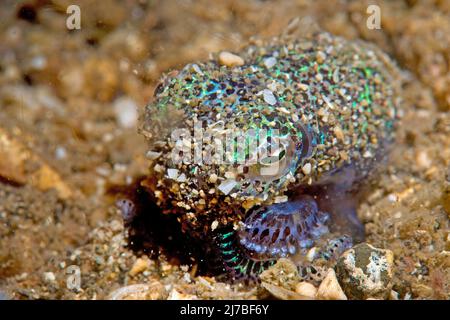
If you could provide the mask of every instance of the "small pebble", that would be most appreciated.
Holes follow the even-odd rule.
[[[342,130],[339,126],[335,126],[337,127],[334,127],[334,133],[337,139],[341,141],[344,141],[345,137],[344,139],[344,134]]]
[[[197,296],[183,293],[181,293],[175,289],[172,289],[167,300],[198,300],[198,298]]]
[[[266,89],[264,90],[263,91],[263,95],[264,101],[270,105],[275,105],[277,101],[275,96],[274,95],[270,90]]]
[[[392,203],[396,203],[394,202],[398,201],[398,199],[396,195],[391,193],[391,195],[390,193],[387,197],[387,200]]]
[[[178,173],[179,173],[178,169],[169,168],[168,170],[167,168],[167,175],[169,179],[176,179],[178,177]]]
[[[63,147],[57,147],[55,151],[55,156],[58,160],[65,159],[67,157],[67,153],[65,148]]]
[[[288,201],[288,197],[285,195],[281,196],[276,196],[274,202],[275,203],[283,203]]]
[[[240,66],[244,65],[244,61],[241,57],[237,55],[226,51],[222,51],[219,55],[219,63],[228,67]]]
[[[310,249],[307,253],[305,257],[306,257],[307,261],[311,262],[316,258],[317,252],[318,251],[317,247],[314,247]]]
[[[295,290],[297,293],[306,297],[313,298],[316,296],[317,292],[317,288],[313,285],[307,282],[301,282],[296,285]]]
[[[317,54],[316,59],[317,57],[317,61],[320,65],[321,64],[325,61],[326,57],[326,54],[324,52],[320,51]]]
[[[44,272],[43,277],[44,281],[47,283],[51,283],[55,282],[56,278],[53,272]]]
[[[269,68],[273,67],[276,63],[277,61],[275,57],[269,57],[264,60],[264,65],[268,68]]]
[[[216,183],[218,178],[219,177],[215,174],[211,174],[211,176],[209,178],[209,182],[212,183]]]
[[[226,180],[220,184],[218,188],[223,194],[228,195],[231,191],[237,184],[237,182],[233,179],[228,179],[230,180]]]
[[[366,243],[361,243],[343,253],[339,259],[335,267],[337,276],[344,291],[349,298],[356,299],[365,299],[372,298],[387,299],[390,294],[392,286],[393,264],[393,253],[389,250],[375,248],[371,245]]]
[[[419,167],[423,169],[427,169],[432,166],[432,161],[426,151],[421,150],[421,151],[418,152],[416,156],[416,162]]]
[[[301,83],[297,85],[299,86],[298,87],[303,91],[307,91],[309,88],[310,87],[306,84]]]
[[[318,289],[316,297],[320,299],[329,300],[347,300],[347,297],[339,284],[334,270],[330,268],[327,274],[321,283]]]
[[[146,270],[149,266],[149,260],[144,258],[138,258],[135,262],[130,271],[129,272],[130,276],[134,276]]]
[[[302,168],[302,172],[306,175],[309,175],[311,173],[312,167],[310,163],[306,163]]]
[[[120,97],[114,101],[113,106],[117,121],[121,127],[126,128],[131,128],[135,127],[138,119],[138,115],[137,106],[135,102],[131,98],[125,97]]]

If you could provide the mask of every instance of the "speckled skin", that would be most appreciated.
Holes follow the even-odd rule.
[[[367,179],[387,153],[387,147],[393,139],[399,96],[396,68],[386,55],[376,48],[364,42],[350,42],[323,32],[300,39],[278,38],[248,46],[238,54],[243,60],[243,64],[231,66],[226,62],[219,63],[217,56],[209,61],[188,65],[181,70],[168,74],[156,89],[154,101],[146,107],[141,131],[149,142],[150,174],[143,184],[164,213],[177,215],[185,231],[195,238],[212,240],[207,245],[217,247],[223,258],[225,271],[234,273],[238,277],[244,273],[257,274],[273,259],[284,256],[305,256],[307,250],[324,239],[333,239],[347,234],[359,241],[363,238],[363,229],[356,217],[354,189]],[[261,164],[186,162],[174,163],[172,151],[178,146],[171,135],[174,129],[185,128],[194,138],[199,127],[209,130],[217,137],[224,130],[278,130],[270,140],[280,142],[285,151],[277,157],[277,172],[270,175],[261,175]],[[184,150],[206,152],[211,140],[204,145],[191,141]],[[230,156],[236,159],[237,151]]]

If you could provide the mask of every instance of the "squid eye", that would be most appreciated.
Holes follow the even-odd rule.
[[[266,136],[262,137],[260,131],[254,129],[252,137],[248,139],[250,147],[242,147],[245,152],[245,162],[243,165],[239,164],[233,168],[240,177],[242,182],[240,192],[243,195],[260,196],[264,193],[271,193],[267,190],[277,190],[285,187],[288,179],[296,174],[297,170],[301,167],[303,161],[311,156],[315,145],[314,133],[310,127],[304,126],[301,122],[291,123],[288,118],[275,123],[289,123],[276,130],[268,131]],[[282,132],[286,127],[289,128]],[[254,144],[255,139],[257,143]]]
[[[302,161],[302,160],[310,156],[312,152],[312,143],[311,134],[304,125],[300,125],[296,129],[294,134],[271,135],[258,146],[258,162],[249,166],[245,176],[252,181],[270,182],[281,178],[291,172],[293,175]]]

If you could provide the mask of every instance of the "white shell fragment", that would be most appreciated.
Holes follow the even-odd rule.
[[[233,179],[228,179],[230,180],[226,180],[221,183],[218,188],[223,194],[228,195],[236,185],[238,183]]]
[[[266,89],[264,89],[263,92],[263,97],[264,101],[270,105],[275,105],[277,101],[276,97],[274,95],[270,90]]]
[[[276,64],[277,60],[277,59],[273,57],[269,57],[264,60],[264,64],[267,68],[271,68],[272,67]]]
[[[176,179],[178,176],[178,171],[179,173],[178,169],[173,169],[169,168],[168,170],[167,168],[167,175],[169,179]]]

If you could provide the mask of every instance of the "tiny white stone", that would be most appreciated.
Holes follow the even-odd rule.
[[[244,65],[245,62],[244,61],[241,57],[235,54],[228,52],[224,51],[219,54],[219,63],[222,65],[228,66],[229,67],[240,66]]]
[[[276,196],[274,202],[277,203],[283,203],[288,201],[288,197],[285,195],[283,196]]]
[[[219,177],[215,174],[211,174],[211,176],[209,178],[209,182],[214,183],[216,183],[218,178]]]
[[[172,179],[176,179],[178,176],[178,169],[169,168],[168,170],[167,168],[167,174],[168,178]]]
[[[236,176],[234,172],[228,171],[226,173],[225,171],[224,177],[227,179],[235,179]]]
[[[307,282],[301,282],[296,285],[295,290],[297,293],[306,297],[313,298],[316,296],[317,292],[317,288],[313,285]]]
[[[402,212],[397,212],[392,216],[396,219],[400,219],[402,216]]]
[[[186,272],[183,277],[183,279],[186,281],[184,282],[190,283],[191,281],[190,274]]]
[[[316,247],[311,248],[309,251],[308,251],[306,255],[306,259],[310,262],[311,262],[315,259],[317,252],[318,251]]]
[[[270,90],[266,89],[264,89],[263,92],[263,97],[265,102],[271,105],[275,105],[277,101],[275,96],[274,95]]]
[[[219,224],[217,220],[214,220],[211,225],[211,230],[213,231],[217,228]]]
[[[53,272],[44,272],[43,277],[44,275],[44,281],[48,283],[54,282],[56,279],[56,278]]]
[[[327,274],[321,283],[318,289],[316,296],[317,298],[325,300],[348,300],[340,285],[335,274],[334,269],[330,268],[327,273]]]
[[[306,163],[302,168],[302,172],[306,175],[309,175],[311,172],[312,167],[310,163]]]
[[[47,60],[45,56],[35,56],[31,61],[31,63],[32,67],[38,70],[40,70],[44,69],[47,65]]]
[[[398,200],[396,195],[391,193],[391,194],[388,195],[387,198],[389,202],[393,203],[397,201]]]
[[[226,195],[228,195],[231,191],[236,185],[237,183],[235,180],[231,179],[227,180],[226,180],[221,183],[218,188],[220,191]]]
[[[334,106],[326,95],[322,95],[322,98],[330,109],[334,109]]]
[[[290,111],[284,107],[281,107],[277,109],[279,111],[284,114],[290,114]]]
[[[62,159],[66,158],[67,154],[66,149],[63,147],[57,147],[55,151],[55,155],[57,159]]]
[[[176,181],[182,183],[182,182],[186,182],[187,179],[185,174],[184,173],[182,174],[176,178]]]
[[[366,150],[368,151],[364,152],[363,157],[365,158],[369,158],[373,157],[373,155],[371,151],[370,150]]]
[[[432,165],[432,161],[426,151],[420,151],[416,156],[416,161],[419,167],[423,169],[427,169],[428,168]]]
[[[131,98],[125,97],[120,97],[114,101],[113,106],[117,121],[119,125],[125,128],[130,128],[135,127],[138,117],[137,105]]]
[[[306,91],[310,88],[309,87],[308,85],[303,83],[299,83],[298,86],[302,91]]]
[[[269,57],[264,60],[264,64],[267,68],[271,68],[272,67],[277,63],[277,59],[273,57]]]
[[[172,289],[172,290],[169,295],[167,299],[168,300],[186,300],[186,299],[185,295],[182,294],[175,289]]]

